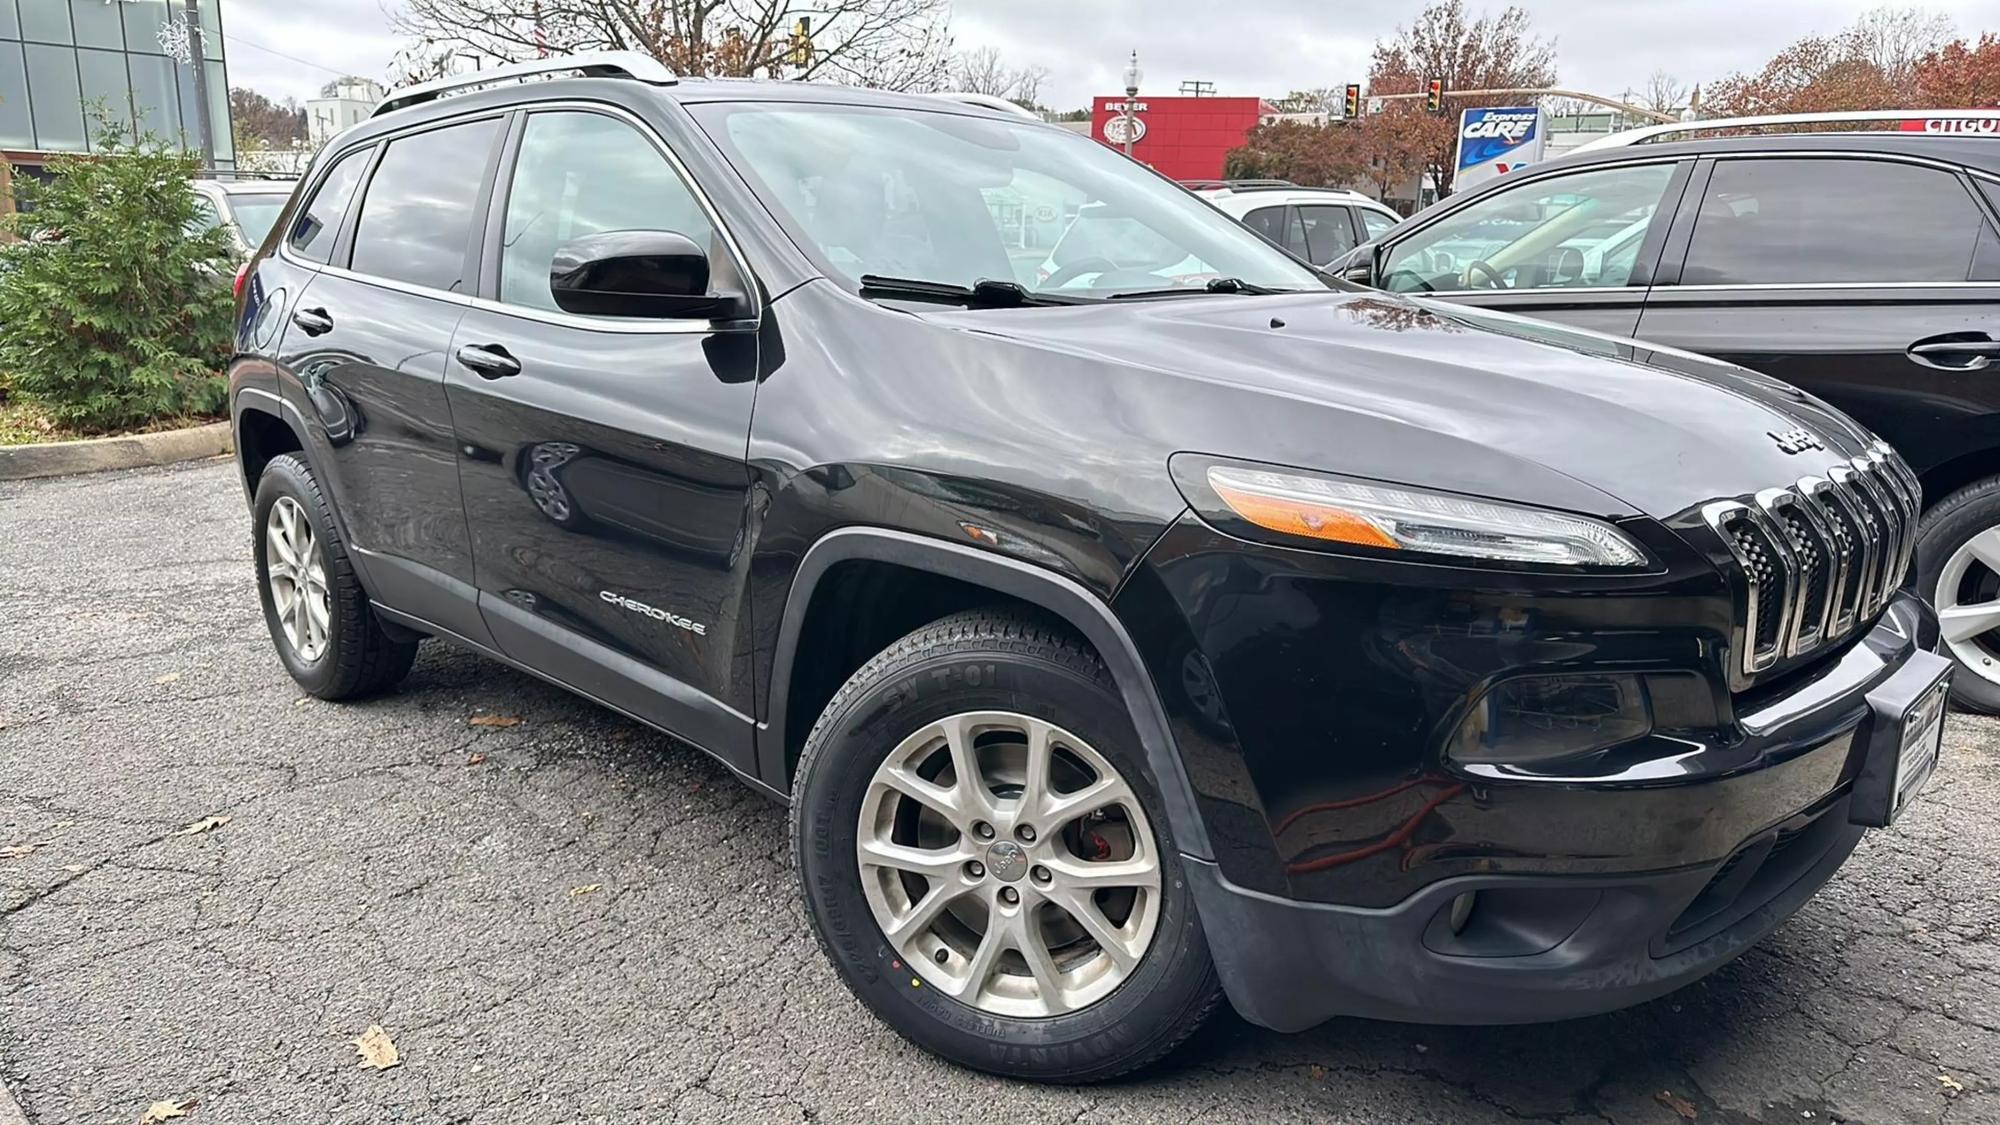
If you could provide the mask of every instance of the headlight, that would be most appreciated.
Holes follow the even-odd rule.
[[[1258,529],[1294,546],[1315,542],[1504,562],[1562,566],[1636,567],[1648,564],[1645,552],[1625,533],[1599,520],[1510,504],[1344,478],[1235,463],[1206,463],[1205,473],[1188,473],[1193,466],[1177,458],[1175,477],[1195,510],[1232,532]],[[1208,495],[1192,495],[1198,483]]]

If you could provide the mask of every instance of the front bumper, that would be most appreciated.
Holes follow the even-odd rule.
[[[1545,854],[1533,865],[1492,862],[1481,872],[1436,879],[1388,906],[1303,901],[1241,886],[1214,863],[1189,859],[1186,868],[1220,975],[1235,1007],[1250,1021],[1279,1030],[1299,1030],[1339,1014],[1427,1023],[1481,1024],[1535,1022],[1594,1014],[1645,1001],[1701,978],[1770,933],[1832,877],[1864,832],[1851,807],[1871,716],[1868,697],[1936,644],[1936,619],[1918,599],[1904,594],[1859,643],[1794,685],[1738,716],[1749,743],[1765,749],[1732,770],[1654,779],[1648,784],[1527,786],[1550,834],[1616,831],[1617,839],[1577,837],[1569,855],[1625,856],[1628,869],[1588,871]],[[1478,892],[1469,920],[1455,933],[1447,922],[1455,898]],[[1519,801],[1524,793],[1493,788],[1486,797]],[[1718,831],[1730,834],[1727,845],[1715,847]],[[1476,786],[1459,799],[1481,800]]]

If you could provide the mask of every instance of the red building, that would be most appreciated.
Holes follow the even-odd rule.
[[[1249,131],[1259,123],[1261,116],[1275,111],[1260,97],[1201,97],[1183,96],[1149,97],[1141,94],[1133,107],[1134,131],[1133,157],[1177,180],[1222,178],[1226,152],[1244,143]],[[1091,136],[1096,140],[1123,150],[1125,99],[1122,95],[1094,98]]]

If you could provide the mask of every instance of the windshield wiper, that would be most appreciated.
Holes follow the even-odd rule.
[[[1259,285],[1234,277],[1213,278],[1200,288],[1176,287],[1147,290],[1125,291],[1111,294],[1109,299],[1143,298],[1211,294],[1234,294],[1265,295],[1300,292],[1296,289]]]
[[[996,308],[1075,304],[1078,299],[1033,293],[1016,282],[980,278],[969,286],[946,282],[865,274],[860,279],[863,296],[884,296],[962,304],[975,308]]]

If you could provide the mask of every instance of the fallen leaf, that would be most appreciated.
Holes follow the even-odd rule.
[[[1310,1068],[1310,1075],[1313,1081],[1317,1082],[1324,1080],[1326,1073],[1324,1067],[1318,1064],[1313,1064]]]
[[[152,1103],[140,1118],[140,1125],[155,1125],[168,1119],[185,1117],[198,1104],[193,1098],[179,1101],[162,1100]]]
[[[73,874],[77,874],[85,871],[85,866],[81,864],[69,864],[62,867],[63,872]]]
[[[568,893],[569,897],[577,897],[595,892],[602,889],[602,883],[592,883],[572,888]]]
[[[212,815],[190,823],[176,834],[184,836],[200,834],[219,828],[231,822],[234,818],[229,815]]]
[[[1951,1096],[1955,1096],[1966,1088],[1959,1082],[1947,1074],[1941,1074],[1936,1077],[1946,1093]]]
[[[305,706],[310,701],[310,697],[300,697],[294,701],[293,706],[298,707]]]
[[[49,846],[54,842],[45,840],[25,842],[16,845],[0,846],[0,859],[10,859],[23,858],[40,848]]]
[[[523,721],[520,717],[495,715],[474,715],[469,720],[469,725],[476,727],[497,728],[510,728],[521,724]]]
[[[170,684],[181,678],[181,673],[177,671],[170,672],[156,678],[153,682],[156,685],[163,685]]]
[[[1693,1120],[1697,1118],[1698,1112],[1695,1106],[1686,1100],[1667,1090],[1661,1090],[1654,1096],[1657,1101],[1685,1120]]]
[[[487,757],[484,753],[473,753],[468,758],[465,764],[469,767],[481,765],[486,761]]]
[[[364,1033],[353,1041],[359,1055],[361,1068],[382,1070],[397,1066],[400,1062],[399,1053],[393,1041],[386,1031],[378,1025],[371,1025]]]

